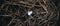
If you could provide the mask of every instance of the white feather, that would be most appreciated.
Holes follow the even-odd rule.
[[[28,11],[28,15],[31,15],[32,13],[32,11]]]

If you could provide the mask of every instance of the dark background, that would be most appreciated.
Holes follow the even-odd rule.
[[[6,17],[0,16],[0,26],[4,26],[8,24],[11,18],[10,17]],[[58,11],[59,11],[59,16],[60,14],[60,3],[59,5],[60,1],[60,0],[52,0],[52,2],[54,2],[56,6]],[[0,0],[0,8],[1,6],[1,5],[5,3],[5,1],[4,0]],[[60,26],[60,15],[56,25],[59,26]],[[1,15],[1,11],[0,13]],[[2,21],[3,20],[5,21]],[[6,21],[7,21],[7,22],[6,23]]]

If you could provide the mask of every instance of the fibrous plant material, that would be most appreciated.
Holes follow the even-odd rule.
[[[0,6],[0,15],[2,18],[1,21],[3,22],[4,21],[4,23],[3,24],[1,24],[2,26],[55,26],[56,23],[58,19],[58,16],[59,16],[59,11],[57,11],[57,8],[54,3],[52,2],[52,0],[4,0],[4,3],[3,4],[1,4],[1,6]],[[8,20],[4,21],[4,18],[6,18]],[[7,17],[7,18],[6,17]],[[9,19],[8,19],[9,18]],[[8,23],[7,23],[8,22]]]

